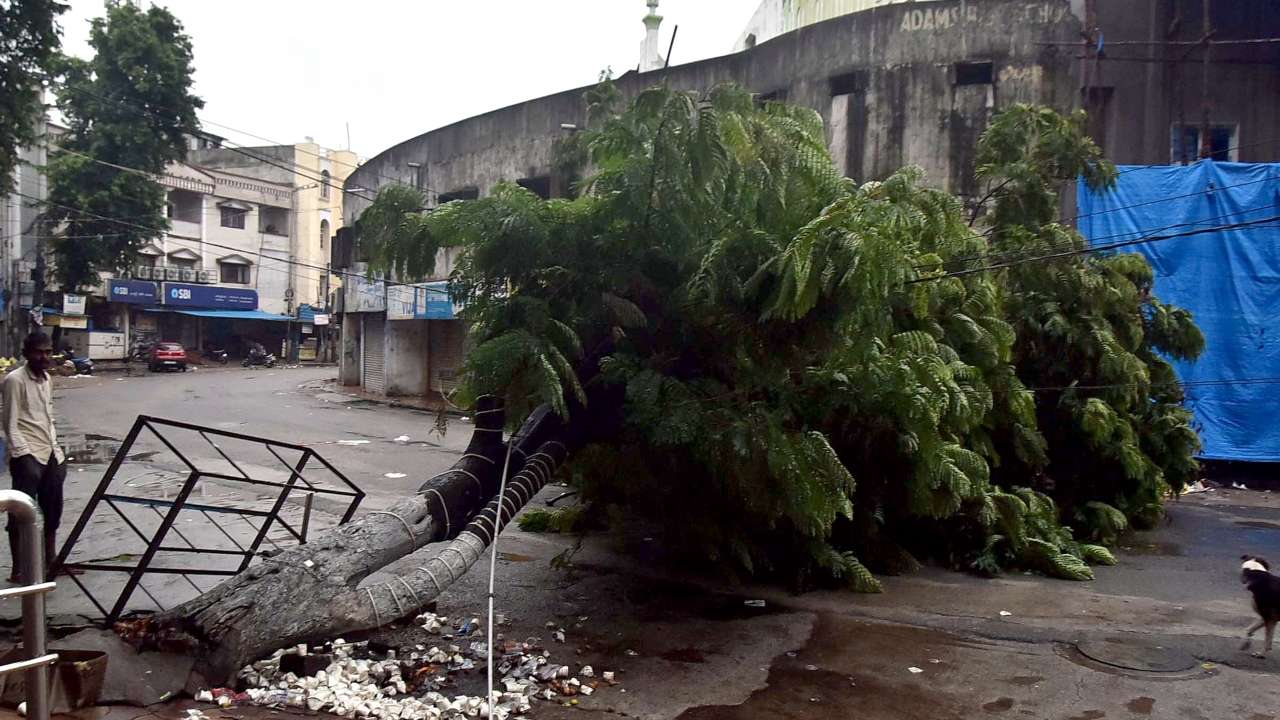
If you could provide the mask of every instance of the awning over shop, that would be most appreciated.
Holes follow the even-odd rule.
[[[295,321],[291,316],[275,314],[260,310],[210,310],[159,308],[147,308],[146,312],[172,312],[192,316],[210,318],[218,318],[248,320],[260,320],[286,322]]]

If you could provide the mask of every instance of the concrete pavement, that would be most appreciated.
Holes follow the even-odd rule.
[[[587,537],[568,571],[551,570],[550,561],[574,545],[574,538],[507,531],[500,540],[497,607],[511,622],[502,631],[509,638],[542,637],[559,662],[579,662],[618,672],[621,682],[567,707],[540,703],[535,717],[570,717],[586,713],[647,718],[958,718],[1003,716],[1088,720],[1149,717],[1274,719],[1280,716],[1280,659],[1257,660],[1238,650],[1239,636],[1253,617],[1237,573],[1241,552],[1280,559],[1280,497],[1275,493],[1221,490],[1186,498],[1171,508],[1169,524],[1127,537],[1116,568],[1099,568],[1093,583],[1073,583],[1020,575],[988,580],[936,569],[885,579],[886,593],[872,597],[828,590],[793,596],[769,586],[733,586],[675,572],[661,562],[660,550],[633,551],[644,538]],[[470,436],[467,422],[453,418],[443,439],[430,432],[435,415],[360,402],[329,392],[323,384],[333,370],[233,369],[169,375],[65,381],[56,394],[64,435],[110,446],[139,412],[308,444],[369,491],[368,509],[384,507],[454,461]],[[482,616],[488,562],[484,560],[439,600],[439,612],[457,618]],[[82,500],[103,468],[103,452],[85,452],[69,478],[68,496]],[[52,602],[84,602],[64,581]],[[418,562],[414,555],[370,578],[374,582]],[[566,629],[566,644],[551,643],[547,622]],[[163,466],[160,455],[138,459],[141,467]],[[765,600],[764,609],[743,604],[746,599]],[[177,583],[156,592],[184,592]],[[210,493],[232,492],[211,484]]]

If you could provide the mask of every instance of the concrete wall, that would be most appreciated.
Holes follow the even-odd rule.
[[[670,86],[680,89],[703,89],[731,80],[759,93],[778,93],[790,102],[814,108],[824,116],[835,161],[850,177],[880,179],[905,164],[918,164],[927,170],[931,184],[962,194],[973,193],[973,145],[994,112],[1015,102],[1037,102],[1068,110],[1080,107],[1080,88],[1085,81],[1109,100],[1097,107],[1097,127],[1109,156],[1119,163],[1167,163],[1170,159],[1170,126],[1180,115],[1197,124],[1202,111],[1202,49],[1187,44],[1168,48],[1123,43],[1170,39],[1193,43],[1201,37],[1199,0],[1098,0],[1098,22],[1107,44],[1104,59],[1091,68],[1082,59],[1083,0],[921,0],[893,3],[803,26],[741,52],[669,69]],[[483,194],[497,182],[549,174],[553,142],[564,134],[561,123],[584,123],[583,87],[482,114],[413,138],[377,154],[351,175],[347,183],[369,189],[400,181],[443,193],[474,186]],[[1213,122],[1238,124],[1241,161],[1280,160],[1280,124],[1280,45],[1255,44],[1214,47],[1208,94]],[[1280,37],[1280,15],[1273,0],[1236,0],[1214,3],[1215,40]],[[760,11],[816,12],[858,5],[864,0],[768,0]],[[957,85],[954,70],[956,62],[992,62],[993,84]],[[629,72],[615,81],[627,98],[662,79],[662,74]],[[833,97],[833,79],[856,74],[857,92]],[[348,195],[345,205],[348,220],[357,217],[368,201]]]
[[[425,395],[429,389],[429,361],[428,320],[390,320],[386,322],[385,349],[386,394],[390,396]]]
[[[1055,48],[1051,42],[1078,42],[1081,24],[1069,0],[940,0],[936,2],[894,4],[809,25],[742,52],[671,68],[668,82],[676,89],[704,90],[722,82],[737,82],[758,93],[783,93],[787,101],[816,108],[830,127],[842,126],[849,136],[838,138],[849,174],[863,178],[883,177],[908,162],[923,165],[935,184],[963,192],[972,168],[972,141],[993,110],[1015,101],[1035,101],[1071,108],[1078,86],[1072,75],[1077,47]],[[582,87],[476,116],[405,141],[375,156],[348,177],[348,185],[372,189],[396,181],[446,193],[465,187],[477,187],[482,194],[499,181],[550,174],[553,141],[562,136],[561,123],[585,123]],[[998,82],[986,92],[952,84],[952,63],[973,60],[993,61]],[[847,114],[849,102],[832,103],[832,78],[853,72],[863,73],[863,88],[853,100],[857,113]],[[661,79],[662,74],[629,72],[616,80],[619,90],[629,98]],[[356,218],[368,202],[348,194],[345,204],[347,218]],[[840,104],[841,117],[833,118],[833,104]]]

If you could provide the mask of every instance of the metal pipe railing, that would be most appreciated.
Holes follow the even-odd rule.
[[[36,720],[49,720],[49,667],[57,660],[57,654],[48,654],[46,646],[46,622],[44,594],[56,587],[54,582],[43,582],[44,561],[43,523],[36,503],[26,494],[12,490],[0,490],[0,508],[14,517],[19,541],[19,551],[24,563],[21,580],[26,585],[0,591],[0,599],[21,597],[23,606],[23,641],[27,659],[0,666],[0,675],[25,670],[25,688],[27,699],[27,716]]]

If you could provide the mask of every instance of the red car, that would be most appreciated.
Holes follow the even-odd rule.
[[[180,343],[162,342],[156,344],[152,349],[149,361],[149,369],[154,372],[164,369],[174,369],[186,372],[187,366],[187,356],[184,348]]]

